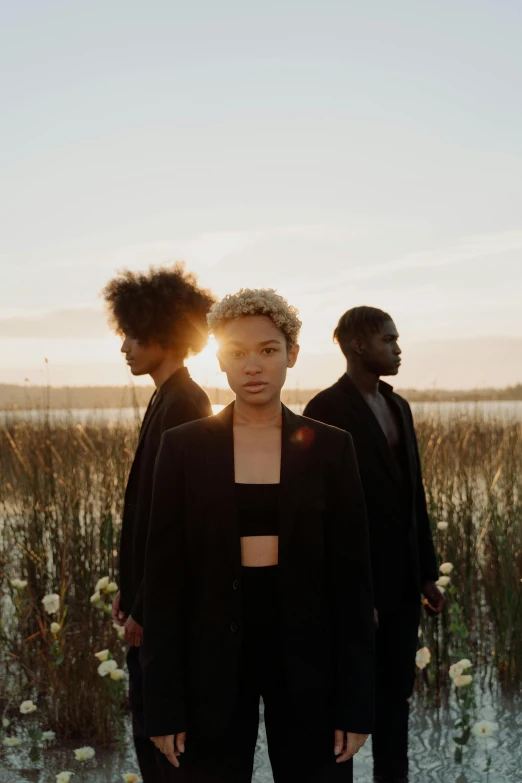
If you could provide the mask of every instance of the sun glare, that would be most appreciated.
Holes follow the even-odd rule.
[[[225,382],[219,367],[216,354],[218,346],[214,336],[211,335],[207,344],[201,353],[187,360],[186,364],[191,374],[195,381],[205,386],[223,386]]]

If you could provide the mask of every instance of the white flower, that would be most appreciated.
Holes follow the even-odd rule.
[[[97,591],[90,597],[90,601],[92,604],[96,604],[100,602],[101,600],[101,596],[99,591]]]
[[[86,761],[91,759],[95,756],[95,752],[93,748],[88,746],[85,746],[74,750],[76,760],[81,762]]]
[[[439,521],[437,524],[437,528],[439,531],[443,531],[447,530],[448,526],[448,522],[443,521]]]
[[[94,657],[98,659],[99,661],[103,662],[108,660],[109,658],[109,651],[110,650],[106,649],[101,651],[94,654]]]
[[[106,592],[111,593],[117,592],[118,590],[118,586],[116,582],[113,581],[106,585]]]
[[[56,783],[70,783],[71,779],[71,777],[75,774],[74,772],[66,771],[62,771],[62,772],[56,775]]]
[[[123,781],[125,781],[125,783],[141,783],[141,778],[137,775],[133,773],[124,773],[122,776]]]
[[[117,622],[113,622],[113,627],[115,630],[120,640],[123,640],[125,636],[125,630],[124,626],[120,626]]]
[[[29,714],[37,710],[37,706],[34,704],[32,700],[24,700],[20,705],[20,712],[23,714]]]
[[[60,605],[60,596],[57,594],[48,594],[42,599],[41,603],[43,604],[45,611],[49,614],[55,614],[59,611]]]
[[[110,678],[116,681],[122,680],[125,676],[125,672],[121,669],[117,668],[110,672]]]
[[[45,741],[50,741],[55,739],[56,735],[54,731],[49,730],[49,731],[42,732],[42,734],[41,739]]]
[[[98,672],[101,677],[104,677],[119,668],[115,660],[112,659],[101,662],[98,668]]]
[[[454,567],[452,563],[447,562],[442,564],[439,569],[441,574],[445,575],[449,575],[453,572]]]
[[[60,624],[56,622],[52,622],[50,626],[50,630],[52,634],[57,635],[61,629],[61,625]]]
[[[473,735],[480,737],[488,737],[495,733],[498,729],[498,724],[489,721],[483,720],[475,723],[471,730]]]
[[[459,674],[453,677],[453,681],[454,685],[458,688],[464,687],[470,685],[472,681],[472,675]]]
[[[6,747],[13,747],[17,746],[21,744],[22,740],[16,737],[7,737],[5,738],[4,738],[3,742]]]
[[[445,589],[442,585],[438,585],[438,589],[440,593],[444,595],[445,593]]]
[[[109,578],[110,577],[106,576],[104,577],[99,579],[95,587],[95,591],[101,591],[108,587],[109,582]]]
[[[436,585],[440,588],[440,587],[444,587],[444,588],[451,582],[451,578],[448,576],[442,576],[436,581]]]
[[[4,717],[3,719],[2,717],[2,724],[3,728],[8,728],[10,724],[10,720]]]
[[[431,655],[430,650],[426,647],[417,650],[416,657],[415,661],[418,668],[422,670],[430,663],[431,659]]]
[[[464,671],[472,667],[472,663],[467,659],[462,659],[462,660],[450,666],[449,673],[450,677],[454,680],[458,676],[462,675]]]
[[[16,589],[20,590],[25,588],[28,584],[27,580],[23,580],[16,578],[11,580],[11,586]]]
[[[460,663],[455,663],[450,666],[449,673],[451,679],[453,679],[457,676],[461,675],[463,673],[464,669],[461,665]]]

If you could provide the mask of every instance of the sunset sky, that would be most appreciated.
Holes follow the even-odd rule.
[[[4,5],[2,13],[2,221],[0,265],[0,383],[111,384],[129,380],[117,341],[107,328],[98,292],[115,271],[182,259],[219,296],[244,286],[273,286],[300,310],[303,323],[300,362],[289,379],[289,386],[314,387],[330,384],[344,369],[331,335],[339,315],[353,305],[369,304],[391,311],[400,332],[405,359],[396,386],[468,388],[522,383],[522,147],[522,5],[514,0],[444,0],[440,2],[317,0],[119,2],[108,0],[83,3],[21,1]],[[210,350],[190,364],[195,378],[208,385],[225,384]]]

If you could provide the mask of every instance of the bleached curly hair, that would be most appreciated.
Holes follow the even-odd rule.
[[[269,317],[285,336],[288,348],[292,348],[297,344],[300,330],[302,324],[298,317],[298,310],[290,304],[273,289],[240,289],[237,293],[228,295],[211,307],[207,315],[207,322],[211,333],[216,337],[225,321],[251,315],[265,315]]]

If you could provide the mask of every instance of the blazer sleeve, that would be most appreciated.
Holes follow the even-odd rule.
[[[176,430],[163,435],[155,467],[153,493],[149,531],[145,557],[144,600],[144,627],[141,660],[143,675],[144,721],[147,736],[160,736],[178,733],[186,730],[186,715],[184,686],[185,652],[184,594],[185,588],[184,545],[184,479],[182,449]]]
[[[208,415],[207,409],[200,408],[191,398],[184,396],[178,396],[172,395],[165,406],[164,410],[158,420],[159,435],[157,437],[161,438],[162,434],[166,431],[190,421],[202,418]],[[142,579],[135,598],[130,614],[135,621],[143,626],[144,598],[144,583]]]
[[[308,402],[303,413],[304,416],[329,425],[344,429],[343,423],[341,423],[337,414],[337,407],[336,405],[326,402],[319,394]]]
[[[417,468],[415,480],[415,510],[421,586],[427,580],[436,581],[439,577],[438,564],[431,530],[431,526],[426,503],[426,499],[422,475],[421,463],[411,410],[408,404],[408,409]]]
[[[336,700],[335,709],[335,729],[364,734],[371,733],[374,721],[374,690],[375,652],[374,609],[371,564],[365,501],[352,439],[347,432],[344,436],[344,449],[336,484],[332,489],[333,501],[327,527],[327,555],[329,567],[335,646],[335,669],[334,676]]]

